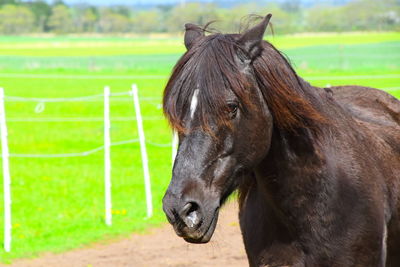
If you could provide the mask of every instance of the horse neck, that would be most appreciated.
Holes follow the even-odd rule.
[[[263,207],[269,207],[259,211],[262,213],[267,212],[264,216],[272,217],[275,224],[286,231],[288,236],[295,236],[296,233],[292,219],[293,206],[289,206],[283,203],[287,202],[290,197],[294,201],[302,199],[300,187],[302,187],[302,183],[315,183],[315,178],[324,160],[319,154],[317,147],[311,144],[312,140],[296,134],[292,134],[282,130],[274,129],[269,153],[254,170],[253,179],[249,179],[243,187],[239,188],[239,198],[240,209],[244,209],[244,204],[251,194],[256,194],[257,203],[253,202],[249,204],[248,209],[252,205]]]
[[[331,127],[322,123],[319,125],[314,125],[317,129],[313,128],[283,129],[274,124],[270,150],[266,156],[255,169],[254,173],[256,182],[254,183],[265,197],[265,201],[271,205],[275,206],[274,210],[280,210],[279,206],[289,192],[299,192],[294,188],[300,186],[304,182],[312,182],[308,179],[313,179],[317,177],[325,161],[322,143],[325,138],[326,129]],[[312,99],[316,110],[325,116],[330,120],[332,115],[336,112],[331,106],[330,100],[324,89],[313,87],[301,78],[297,76],[306,97]]]
[[[306,168],[312,166],[322,164],[324,161],[320,143],[323,138],[323,130],[317,132],[310,129],[297,129],[295,132],[277,128],[274,128],[271,143],[271,148],[262,165],[267,166],[272,170],[274,170],[274,175],[283,175],[289,171],[295,174],[298,169]]]
[[[259,165],[256,172],[257,176],[265,180],[265,177],[289,177],[299,177],[306,176],[305,171],[314,172],[324,163],[324,154],[322,151],[323,147],[321,144],[325,138],[326,133],[331,129],[331,125],[335,120],[338,111],[328,92],[321,88],[313,87],[294,72],[295,77],[298,81],[299,88],[293,88],[297,92],[301,91],[304,93],[303,97],[312,104],[312,108],[327,121],[319,121],[310,115],[310,119],[305,114],[303,120],[307,123],[313,123],[308,127],[301,125],[294,129],[285,129],[274,123],[270,150],[265,158]],[[288,185],[293,184],[289,181]]]

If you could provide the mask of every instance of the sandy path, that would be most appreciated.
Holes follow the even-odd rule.
[[[237,203],[231,203],[224,207],[221,212],[217,228],[212,239],[208,244],[198,245],[189,244],[177,237],[173,231],[172,227],[168,225],[152,230],[148,233],[143,235],[133,234],[130,238],[105,244],[98,244],[88,248],[76,250],[59,254],[47,254],[37,259],[21,260],[17,261],[11,266],[18,267],[47,267],[51,266],[62,267],[93,267],[110,266],[114,267],[125,266],[172,266],[176,267],[191,266],[228,266],[232,267],[247,266],[247,260],[242,241],[237,216]]]

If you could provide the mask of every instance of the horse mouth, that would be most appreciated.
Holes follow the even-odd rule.
[[[186,242],[198,244],[203,243],[208,243],[210,240],[215,230],[218,219],[219,211],[218,207],[214,213],[212,218],[209,224],[204,228],[205,230],[200,235],[198,229],[196,232],[198,233],[195,235],[188,235],[182,238],[186,241]]]

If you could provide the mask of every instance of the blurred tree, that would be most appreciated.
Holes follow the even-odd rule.
[[[17,5],[18,3],[18,1],[14,0],[0,0],[0,6],[7,5]]]
[[[165,23],[165,22],[169,16],[173,8],[173,5],[159,5],[156,7],[159,13],[159,19],[160,23],[159,28],[161,32],[167,32],[167,26]]]
[[[286,11],[276,4],[270,4],[267,8],[266,10],[273,15],[272,27],[275,33],[280,34],[292,33],[300,31],[304,30],[303,29],[303,24],[301,23],[302,19],[302,15],[301,13],[295,14],[291,14]]]
[[[184,30],[184,24],[189,22],[194,24],[203,25],[217,18],[216,7],[214,4],[203,4],[192,2],[194,3],[190,3],[183,5],[178,5],[173,8],[165,22],[167,27],[167,30],[171,32],[178,32]]]
[[[157,10],[151,10],[147,11],[144,11],[133,14],[133,15],[131,20],[133,25],[133,29],[131,29],[135,32],[143,33],[150,32],[159,32],[163,30],[164,29],[160,26],[162,25],[160,18],[160,12]]]
[[[53,6],[63,5],[66,6],[66,5],[63,0],[53,0],[52,5]]]
[[[60,4],[53,7],[52,10],[51,15],[48,21],[47,25],[51,31],[52,31],[59,34],[62,33],[67,33],[73,31],[73,23],[71,13],[69,8],[64,5]]]
[[[370,29],[377,30],[387,30],[396,21],[395,17],[399,15],[399,6],[395,0],[382,0],[378,1],[370,0],[359,0],[348,3],[350,4],[343,7],[343,12],[342,12],[345,17],[346,21],[352,27],[349,27],[345,30],[366,30]]]
[[[51,9],[50,5],[46,2],[42,0],[37,0],[30,2],[26,3],[26,5],[33,13],[35,17],[35,26],[39,32],[47,31],[46,27],[47,21],[51,14]]]
[[[113,12],[117,14],[119,14],[128,18],[130,17],[131,10],[128,7],[124,6],[114,6],[116,7],[112,7]]]
[[[4,34],[13,34],[11,35],[18,34],[27,33],[33,31],[34,27],[34,20],[35,22],[34,14],[27,8],[22,6],[8,5],[4,5],[0,10],[0,32]]]
[[[311,32],[324,31],[342,31],[344,27],[343,26],[344,22],[340,7],[326,7],[316,6],[318,7],[311,8],[308,12],[306,16],[306,26],[307,24],[306,30]]]
[[[247,4],[242,4],[235,6],[230,9],[220,9],[216,10],[217,15],[216,19],[215,17],[216,23],[212,25],[215,26],[219,30],[225,32],[231,32],[235,33],[245,29],[250,22],[251,18],[250,20],[249,14],[256,14],[260,7],[252,2]]]
[[[289,13],[299,13],[301,10],[301,4],[300,0],[284,0],[280,5],[281,9]]]
[[[96,13],[94,9],[93,8],[89,8],[85,10],[85,11],[82,18],[83,30],[85,32],[94,32],[95,30],[95,25],[98,18]]]
[[[104,33],[108,33],[117,32],[117,33],[128,32],[131,28],[131,24],[129,18],[120,14],[116,13],[111,9],[107,8],[104,8],[100,13],[100,18],[98,23],[99,31]]]
[[[395,30],[400,28],[400,9],[397,0],[382,0],[378,1],[370,0],[358,0],[349,2],[347,5],[341,6],[318,6],[308,10],[306,21],[308,31],[353,31],[376,30]]]
[[[77,32],[94,32],[95,30],[95,25],[98,18],[96,13],[95,12],[95,8],[87,5],[85,4],[78,4],[80,5],[76,5],[71,9],[72,13],[72,18],[74,26],[74,31]]]

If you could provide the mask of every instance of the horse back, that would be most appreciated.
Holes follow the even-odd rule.
[[[367,87],[355,86],[339,86],[326,89],[331,91],[333,97],[347,112],[351,114],[354,119],[369,129],[375,134],[386,142],[397,156],[400,161],[400,101],[386,92],[376,89]]]

